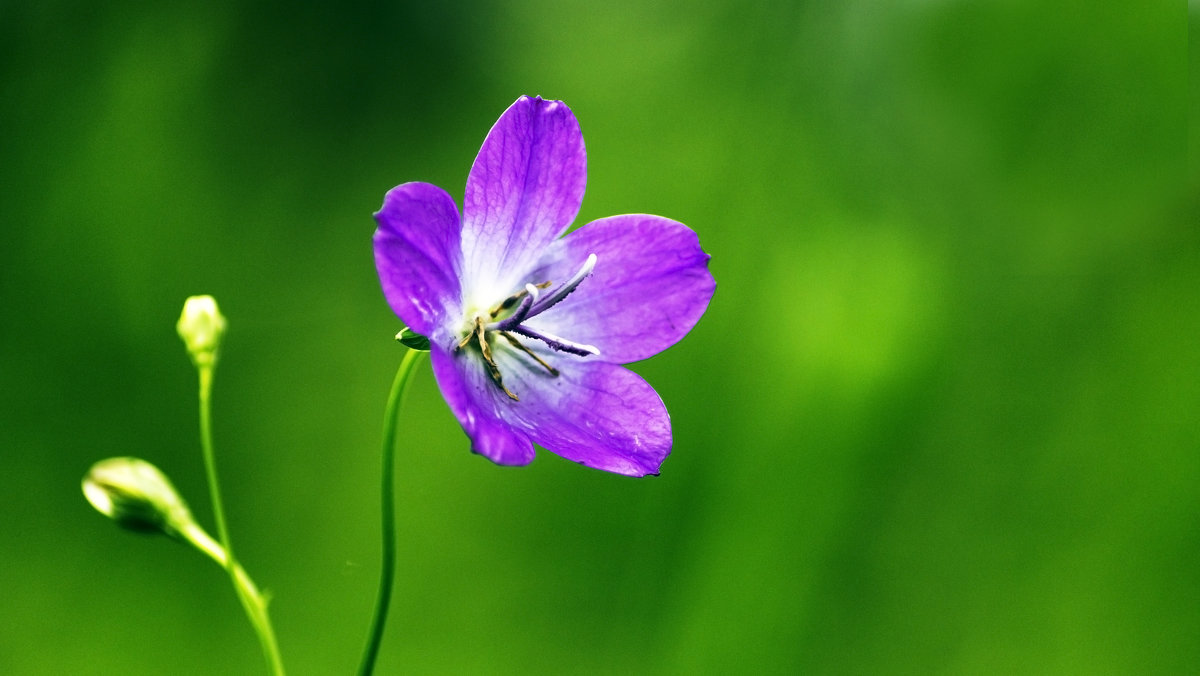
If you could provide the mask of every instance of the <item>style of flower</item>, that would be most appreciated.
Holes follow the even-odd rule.
[[[467,178],[462,219],[451,196],[429,183],[407,182],[390,190],[375,217],[374,255],[384,294],[392,309],[413,331],[428,337],[433,369],[440,391],[471,441],[473,451],[503,465],[527,465],[534,457],[533,444],[586,466],[630,476],[657,474],[672,445],[670,418],[658,394],[641,377],[621,365],[655,355],[686,336],[705,311],[716,286],[695,232],[680,223],[654,215],[621,215],[595,220],[560,238],[578,214],[586,183],[586,153],[578,122],[564,102],[523,96],[506,110],[488,133]]]

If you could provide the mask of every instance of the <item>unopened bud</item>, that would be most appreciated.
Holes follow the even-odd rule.
[[[226,320],[220,312],[216,302],[212,296],[190,296],[186,301],[180,318],[177,324],[177,331],[183,340],[192,359],[197,366],[211,366],[215,364],[220,343],[226,328]]]
[[[190,511],[166,476],[152,464],[134,457],[116,457],[95,463],[82,481],[83,493],[94,508],[124,528],[142,532],[161,532],[176,538],[194,524]]]

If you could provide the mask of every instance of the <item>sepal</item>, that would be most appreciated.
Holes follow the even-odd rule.
[[[411,349],[422,351],[430,351],[430,343],[428,338],[405,326],[396,336],[396,340]]]

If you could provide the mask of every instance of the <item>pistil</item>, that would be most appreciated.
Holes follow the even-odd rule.
[[[524,292],[519,292],[502,303],[490,314],[494,318],[498,316],[504,305],[521,301],[521,305],[513,315],[488,325],[488,330],[513,330],[520,326],[525,320],[538,315],[561,301],[573,292],[593,271],[597,261],[597,257],[594,253],[589,255],[579,270],[567,281],[550,294],[539,298],[536,289],[549,287],[552,282],[548,281],[538,285],[527,284]]]
[[[535,302],[538,295],[538,290],[548,288],[552,283],[550,280],[539,284],[526,284],[525,289],[507,298],[491,310],[489,314],[493,320],[502,313],[511,308],[526,297],[531,297]]]
[[[548,309],[562,300],[570,294],[592,273],[597,261],[597,256],[593,253],[588,256],[584,263],[574,276],[551,294],[537,302],[531,312],[531,316],[535,316]]]
[[[547,332],[537,332],[525,326],[516,327],[514,332],[524,336],[542,341],[553,350],[584,356],[593,356],[601,354],[599,349],[591,345],[574,342]]]

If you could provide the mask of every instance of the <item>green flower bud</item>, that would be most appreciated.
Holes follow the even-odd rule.
[[[180,318],[177,324],[177,331],[183,340],[196,367],[213,366],[216,362],[219,345],[226,328],[226,319],[220,312],[216,302],[212,296],[190,296],[186,301]]]
[[[95,463],[82,481],[83,493],[92,506],[124,528],[141,532],[160,532],[177,538],[195,525],[189,509],[165,475],[153,465],[140,459],[131,457],[116,457]]]

